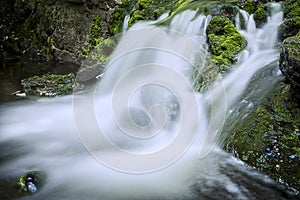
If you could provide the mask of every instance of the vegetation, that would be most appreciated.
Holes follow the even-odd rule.
[[[212,54],[211,58],[214,63],[220,68],[220,71],[227,71],[228,67],[236,62],[236,57],[239,52],[246,46],[246,41],[243,37],[228,18],[224,16],[214,16],[211,20],[207,28],[208,41],[210,45],[210,47]]]
[[[59,96],[73,93],[73,87],[75,79],[75,75],[72,73],[65,75],[48,74],[41,76],[34,76],[26,79],[22,79],[21,84],[24,92],[29,95],[42,96],[46,96],[48,97]]]
[[[287,0],[285,6],[285,14],[287,18],[295,18],[296,20],[296,24],[299,25],[300,25],[300,0]]]
[[[265,99],[246,119],[236,126],[234,133],[230,138],[229,143],[226,147],[227,151],[232,152],[237,156],[254,167],[264,172],[278,181],[298,190],[300,189],[300,173],[299,169],[300,163],[300,109],[298,104],[294,99],[290,86],[283,83],[280,83],[273,94]]]

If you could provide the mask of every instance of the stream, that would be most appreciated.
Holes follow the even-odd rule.
[[[120,41],[107,65],[104,73],[98,76],[98,82],[91,90],[84,92],[75,91],[73,95],[48,99],[44,98],[32,101],[19,101],[0,105],[0,199],[115,199],[275,199],[297,199],[292,193],[263,174],[222,150],[220,139],[230,133],[230,130],[224,130],[225,124],[233,120],[239,120],[254,109],[253,102],[257,101],[275,87],[281,78],[281,74],[278,68],[279,51],[276,47],[277,41],[277,28],[284,17],[277,4],[274,4],[274,13],[262,28],[256,28],[253,17],[242,11],[240,13],[246,24],[244,31],[237,21],[237,27],[249,44],[239,56],[236,66],[211,84],[207,91],[197,92],[193,89],[192,73],[198,72],[200,76],[206,76],[202,72],[207,65],[208,48],[205,31],[211,17],[203,15],[189,9],[174,16],[168,26],[156,26],[157,21],[144,22],[136,24],[123,34]],[[28,171],[43,171],[45,182],[33,194],[21,195],[10,182]]]

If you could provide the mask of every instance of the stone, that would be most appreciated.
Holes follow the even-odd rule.
[[[76,81],[80,83],[86,82],[96,78],[99,75],[104,72],[105,64],[103,63],[98,63],[100,64],[81,66],[81,67],[77,73],[76,77]]]
[[[298,24],[297,25],[295,17],[290,19],[286,19],[280,26],[278,32],[279,30],[279,40],[282,41],[287,38],[296,35],[300,29],[300,24]]]
[[[296,36],[290,37],[284,40],[283,43],[280,56],[280,69],[285,77],[286,79],[296,91],[300,91],[300,33]]]

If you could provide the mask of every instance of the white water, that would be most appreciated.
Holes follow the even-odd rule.
[[[221,170],[227,167],[242,168],[243,173],[248,170],[240,161],[231,157],[215,146],[225,122],[238,104],[239,100],[256,72],[268,67],[273,68],[277,65],[269,65],[278,59],[278,51],[273,48],[276,43],[277,32],[276,30],[282,19],[282,13],[277,11],[263,28],[257,30],[252,16],[244,15],[248,30],[240,30],[248,41],[247,49],[240,55],[238,63],[234,70],[210,87],[207,93],[200,94],[193,91],[190,78],[196,61],[202,60],[200,67],[205,67],[205,58],[208,54],[207,49],[205,30],[210,18],[202,15],[195,17],[196,11],[186,11],[175,16],[168,28],[155,27],[153,22],[140,23],[124,34],[99,84],[95,89],[95,93],[52,99],[42,99],[38,101],[1,106],[0,131],[0,143],[12,145],[5,154],[9,156],[20,155],[4,163],[0,168],[1,174],[5,174],[9,177],[16,177],[27,171],[36,169],[46,171],[48,177],[46,185],[37,193],[25,199],[108,199],[187,199],[209,195],[214,196],[213,188],[223,188],[225,193],[233,198],[246,199],[251,196],[251,191],[242,190],[238,180],[233,180]],[[270,179],[259,176],[263,183],[270,184]],[[261,80],[262,85],[270,85],[269,79]],[[192,186],[200,187],[200,194],[194,191]],[[276,71],[271,78],[275,78],[279,75]]]

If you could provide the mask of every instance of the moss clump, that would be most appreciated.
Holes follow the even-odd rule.
[[[75,75],[72,73],[65,75],[48,74],[41,76],[36,76],[21,80],[21,85],[23,89],[23,90],[26,94],[38,96],[47,96],[49,97],[65,95],[70,94],[73,92],[73,87],[75,80]]]
[[[124,19],[126,15],[130,14],[132,9],[134,8],[135,2],[134,0],[124,0],[121,5],[115,7],[114,10],[112,17],[112,21],[111,21],[109,30],[111,35],[116,35],[120,33],[121,33]]]
[[[103,40],[101,26],[100,27],[101,20],[100,16],[96,15],[93,20],[93,22],[91,26],[91,30],[89,36],[89,40],[87,48],[84,51],[84,56],[87,57],[91,50],[96,46],[100,44]]]
[[[227,70],[229,66],[235,63],[237,59],[236,60],[236,56],[246,45],[246,41],[233,24],[227,17],[223,16],[214,16],[211,20],[207,28],[208,41],[210,46],[211,54],[212,52],[211,58],[214,63],[219,67],[221,71]]]
[[[296,20],[296,24],[299,25],[300,25],[300,0],[287,0],[285,3],[285,14],[287,18],[295,18]]]
[[[154,20],[158,19],[161,15],[168,12],[172,12],[175,9],[181,5],[181,3],[187,1],[185,0],[167,0],[163,1],[147,0],[125,0],[120,6],[115,8],[113,15],[113,18],[111,26],[110,31],[112,35],[115,35],[121,32],[124,18],[126,15],[130,15],[130,19],[128,23],[129,27],[133,25],[135,23],[139,21],[146,20]]]
[[[96,45],[91,47],[92,48],[90,51],[89,55],[88,55],[86,60],[84,61],[85,65],[93,65],[99,63],[106,63],[110,58],[111,54],[113,51],[117,43],[117,42],[116,38],[113,37],[105,39],[106,38],[100,37],[95,40],[96,41]]]
[[[298,35],[291,37],[288,38],[283,41],[283,46],[287,51],[289,59],[292,60],[299,61],[300,63],[300,38],[299,33]]]
[[[246,0],[244,3],[243,9],[249,13],[252,14],[256,11],[257,8],[255,4],[252,0]]]
[[[256,8],[258,9],[255,11],[253,16],[257,26],[259,27],[266,23],[267,22],[268,14],[266,10],[266,7],[260,6]]]
[[[249,13],[249,14],[253,14],[253,16],[255,20],[257,26],[259,27],[263,25],[263,24],[267,22],[267,19],[269,15],[267,11],[268,8],[264,5],[258,1],[246,0],[243,5],[242,8],[243,9]]]
[[[138,1],[135,7],[131,12],[130,16],[131,16],[129,23],[129,25],[131,25],[141,20],[154,20],[156,19],[164,13],[172,11],[176,5],[179,5],[177,0],[170,0],[160,1],[158,2],[154,0],[138,0]]]
[[[277,181],[295,189],[299,191],[300,189],[300,173],[299,169],[300,163],[300,134],[299,130],[300,124],[300,111],[298,103],[293,100],[292,91],[289,85],[282,83],[280,83],[272,95],[264,100],[261,105],[242,122],[236,126],[233,137],[231,136],[229,144],[226,148],[227,151],[234,152],[240,158],[252,166],[262,171]]]

